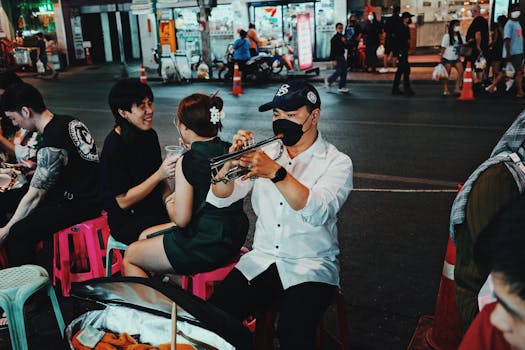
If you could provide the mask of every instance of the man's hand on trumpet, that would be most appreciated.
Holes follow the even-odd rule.
[[[253,177],[270,178],[274,178],[276,174],[280,167],[280,165],[268,156],[261,148],[257,150],[243,155],[239,160],[239,165],[243,167],[247,167],[250,171],[240,179],[245,180]]]

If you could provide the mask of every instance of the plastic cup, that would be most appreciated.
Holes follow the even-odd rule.
[[[180,156],[184,153],[185,149],[183,146],[175,145],[167,145],[169,146],[165,146],[166,157],[175,156]]]
[[[173,157],[178,157],[180,156],[184,153],[185,149],[183,146],[175,145],[167,145],[169,146],[165,146],[165,148],[166,158]],[[168,183],[172,192],[175,190],[175,177],[171,177],[168,179]]]

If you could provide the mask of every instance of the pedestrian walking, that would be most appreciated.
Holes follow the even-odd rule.
[[[463,72],[463,64],[460,60],[459,54],[460,48],[466,41],[465,37],[461,34],[460,29],[461,29],[459,20],[451,20],[448,26],[448,32],[443,36],[441,46],[441,62],[445,67],[449,78],[443,80],[443,95],[446,96],[450,95],[448,87],[448,82],[452,68],[453,66],[456,70],[458,75],[455,86],[454,93],[459,95],[461,91]]]
[[[402,25],[393,29],[393,38],[397,49],[398,67],[394,78],[392,90],[392,95],[399,95],[403,94],[408,97],[414,96],[415,94],[410,85],[410,66],[408,60],[408,52],[410,44],[410,35],[409,24],[411,23],[411,19],[414,15],[408,12],[403,12],[402,17]],[[403,77],[403,91],[399,90],[399,86],[402,75]]]
[[[473,20],[467,31],[466,39],[472,48],[472,53],[466,57],[466,60],[471,62],[471,67],[475,68],[475,74],[473,74],[473,86],[474,90],[479,90],[484,73],[485,70],[480,67],[476,68],[475,62],[480,56],[484,56],[488,54],[489,34],[488,22],[481,14],[480,5],[473,5],[471,9]]]
[[[402,21],[400,15],[400,6],[394,6],[392,16],[385,21],[384,30],[386,35],[385,40],[385,52],[383,58],[383,67],[379,71],[380,73],[384,73],[388,72],[388,64],[391,63],[393,70],[396,66],[396,61],[397,57],[396,53],[398,50],[396,41],[393,34],[395,29],[401,27]]]
[[[515,81],[517,89],[516,97],[520,98],[525,97],[525,95],[522,84],[523,74],[523,65],[524,53],[522,28],[519,19],[521,14],[520,9],[520,4],[516,3],[511,6],[510,15],[510,20],[507,21],[504,28],[504,43],[502,52],[502,56],[505,61],[511,63],[515,71]],[[499,72],[497,77],[491,85],[487,87],[487,91],[494,92],[498,83],[504,79],[505,75],[503,72]]]
[[[507,16],[503,15],[499,15],[497,19],[496,25],[492,32],[491,44],[489,49],[492,72],[493,83],[486,88],[489,93],[493,93],[497,91],[497,87],[498,81],[495,85],[494,82],[498,76],[502,69],[504,61],[503,58],[504,31],[504,28],[507,21]]]
[[[46,45],[47,41],[44,36],[42,32],[40,32],[36,34],[38,39],[37,42],[37,56],[44,66],[44,68],[50,70],[53,78],[57,78],[58,74],[52,64],[49,63],[48,58],[46,51]]]
[[[343,33],[343,23],[336,23],[336,32],[332,38],[331,43],[330,58],[336,70],[327,78],[325,78],[325,86],[328,91],[330,91],[331,86],[339,77],[339,85],[338,92],[346,93],[350,92],[346,85],[347,67],[345,55],[346,43],[346,39]]]

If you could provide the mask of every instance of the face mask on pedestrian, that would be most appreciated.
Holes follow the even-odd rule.
[[[519,11],[512,11],[511,13],[511,17],[512,19],[516,19],[516,18],[520,17],[521,12]]]
[[[310,113],[303,124],[298,124],[291,121],[287,119],[278,119],[273,122],[273,127],[274,135],[279,135],[277,134],[283,133],[284,135],[282,141],[284,145],[288,146],[292,146],[296,144],[301,138],[304,133],[302,129],[304,125],[310,117],[312,113]]]
[[[458,33],[459,33],[459,32],[461,29],[461,27],[459,26],[455,26],[454,29],[455,32]]]
[[[368,15],[368,19],[369,21],[373,21],[373,15]]]

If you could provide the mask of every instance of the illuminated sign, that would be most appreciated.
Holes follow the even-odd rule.
[[[310,69],[313,65],[312,40],[312,33],[310,25],[310,14],[297,14],[297,42],[298,52],[299,68],[302,70]]]

